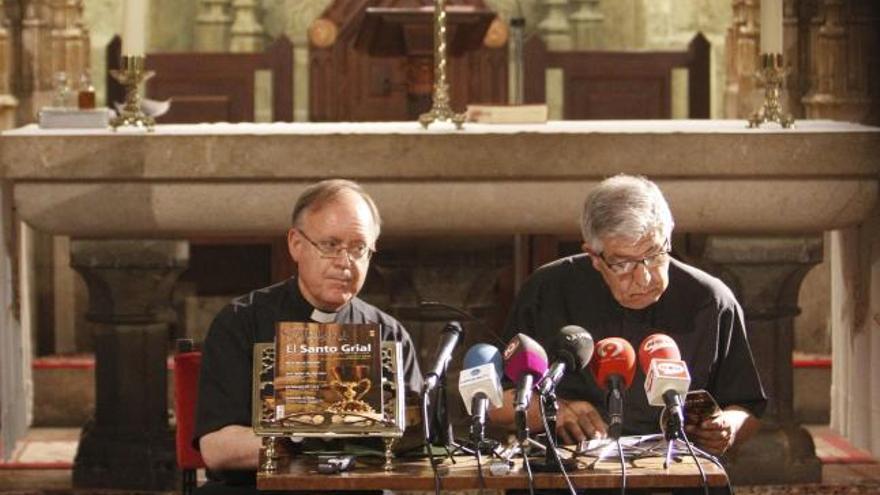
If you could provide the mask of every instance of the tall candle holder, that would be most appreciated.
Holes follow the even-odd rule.
[[[450,121],[454,123],[457,129],[461,129],[466,118],[465,113],[456,113],[450,108],[449,86],[446,79],[447,56],[446,51],[447,47],[446,38],[447,25],[446,0],[436,0],[434,12],[434,77],[432,107],[429,111],[419,116],[419,121],[423,128],[427,129],[430,124],[435,121]]]
[[[778,53],[763,53],[760,60],[761,66],[757,73],[757,79],[764,84],[764,100],[760,108],[754,112],[748,120],[748,128],[756,128],[765,122],[777,122],[784,128],[791,128],[794,124],[794,119],[790,114],[783,112],[780,99],[781,90],[785,77],[789,71],[783,64],[783,55]]]
[[[121,84],[125,86],[126,94],[124,105],[118,116],[111,119],[110,124],[115,131],[119,126],[128,126],[144,128],[148,131],[153,131],[155,123],[154,118],[144,114],[141,108],[142,100],[139,91],[140,84],[156,74],[152,71],[145,70],[145,57],[141,55],[122,55],[121,60],[121,67],[110,71],[111,75]]]

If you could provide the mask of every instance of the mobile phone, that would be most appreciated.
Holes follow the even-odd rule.
[[[348,471],[354,468],[355,462],[353,455],[326,456],[322,455],[318,459],[318,472],[322,474],[333,474]]]
[[[685,425],[697,425],[708,419],[714,418],[722,413],[721,409],[711,394],[705,390],[695,390],[687,393],[684,402]]]

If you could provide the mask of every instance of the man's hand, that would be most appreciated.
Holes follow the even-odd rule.
[[[736,443],[744,441],[757,429],[758,421],[747,411],[737,407],[730,407],[713,417],[705,420],[697,425],[687,425],[685,429],[689,439],[705,451],[716,456],[720,456]]]
[[[607,434],[607,426],[600,414],[588,401],[571,401],[560,399],[557,417],[557,433],[562,444],[575,444],[585,440],[597,438],[604,438]]]

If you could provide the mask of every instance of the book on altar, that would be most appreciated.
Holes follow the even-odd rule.
[[[379,324],[349,324],[301,322],[279,322],[276,327],[274,381],[275,417],[303,433],[314,433],[342,431],[383,422],[381,333]]]
[[[513,124],[540,123],[546,123],[548,119],[548,108],[546,104],[510,105],[481,105],[468,105],[467,110],[467,120],[471,122],[480,123]]]
[[[107,108],[85,109],[50,107],[45,107],[40,110],[39,115],[39,127],[45,129],[103,129],[108,127],[111,114],[111,110]]]

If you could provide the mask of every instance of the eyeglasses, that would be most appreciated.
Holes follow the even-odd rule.
[[[604,257],[602,253],[597,254],[604,263],[614,274],[622,276],[631,274],[636,268],[638,264],[642,264],[647,268],[654,268],[662,265],[668,261],[671,248],[669,239],[667,239],[660,251],[651,255],[635,260],[629,260],[613,263],[609,263]]]
[[[352,261],[361,261],[370,258],[374,252],[367,244],[360,242],[348,246],[336,240],[329,240],[314,242],[301,229],[296,229],[320,254],[322,258],[333,259],[339,258],[345,255]]]

